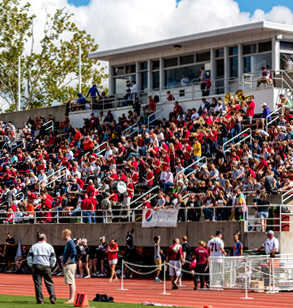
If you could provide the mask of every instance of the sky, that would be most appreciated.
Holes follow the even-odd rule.
[[[253,0],[134,0],[20,0],[24,3],[28,1],[32,4],[32,12],[38,16],[38,23],[35,27],[37,39],[42,37],[46,12],[53,13],[56,9],[65,7],[74,14],[73,19],[79,27],[85,30],[94,37],[99,46],[99,51],[117,48],[181,36],[231,26],[264,20],[293,25],[293,0],[263,0],[259,1]]]

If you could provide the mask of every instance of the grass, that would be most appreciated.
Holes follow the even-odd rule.
[[[44,308],[47,307],[53,308],[58,307],[73,307],[73,303],[72,305],[68,304],[66,305],[62,303],[67,299],[62,299],[58,298],[55,306],[50,303],[48,298],[44,298],[44,305],[36,305],[36,301],[35,297],[29,296],[4,295],[0,295],[0,307],[3,308],[29,308],[33,306],[38,307]],[[91,307],[106,308],[137,308],[142,306],[139,304],[114,303],[109,303],[97,302],[89,301],[89,306]]]

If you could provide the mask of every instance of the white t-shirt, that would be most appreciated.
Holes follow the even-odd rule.
[[[269,239],[271,238],[267,238],[266,240],[262,245],[263,248],[264,246],[266,253],[266,254],[270,254],[272,250],[276,248],[276,252],[280,251],[279,250],[279,243],[278,239],[274,237],[275,238]]]
[[[221,248],[225,249],[224,248],[224,244],[223,240],[218,237],[215,237],[209,241],[207,245],[207,246],[210,250],[210,256],[213,257],[222,257],[223,255]]]

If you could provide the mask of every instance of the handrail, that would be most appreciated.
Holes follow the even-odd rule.
[[[287,191],[283,194],[281,196],[281,203],[284,204],[285,204],[286,201],[289,200],[292,195],[293,191],[293,188]]]
[[[108,141],[103,142],[102,144],[98,144],[94,149],[93,147],[93,152],[94,152],[98,149],[100,149],[103,145],[108,144]],[[87,156],[88,156],[90,152],[85,153],[81,158],[81,161],[84,161]],[[98,152],[101,153],[101,152],[102,151]],[[105,150],[104,148],[103,150]]]
[[[244,134],[244,133],[249,132],[249,135],[242,139],[234,145],[237,145],[241,143],[244,139],[246,140],[248,136],[250,138],[250,142],[252,137],[252,132],[250,128],[246,128],[245,130],[240,132],[240,133],[233,137],[228,140],[223,144],[224,152],[225,153],[230,151],[230,148],[226,149],[225,150],[225,146],[231,143],[234,139],[238,138]]]
[[[15,197],[15,198],[20,195],[21,195],[23,196],[19,199],[17,199],[21,201],[24,200],[25,196],[23,192],[19,192],[13,196]]]
[[[277,112],[278,114],[281,109],[282,111],[282,107],[280,107],[278,108],[272,112],[268,115],[267,114],[265,121],[266,125],[265,127],[267,132],[268,130],[268,126],[275,121],[278,117],[275,118],[269,122],[268,121],[270,116],[272,119],[272,115],[276,114]]]
[[[143,194],[139,196],[139,197],[132,201],[131,201],[129,206],[131,206],[131,205],[136,203],[137,201],[141,199],[145,196],[151,192],[156,189],[158,189],[161,187],[158,185],[154,187],[153,187],[149,190]]]
[[[197,162],[199,162],[204,159],[205,160],[205,164],[207,164],[207,160],[206,156],[203,156],[201,157],[197,160],[192,163],[180,171],[179,172],[178,174],[181,174],[183,171],[183,176],[185,173],[185,171],[189,169],[195,165],[199,163]],[[177,173],[176,176],[174,177],[177,177]]]
[[[47,122],[42,125],[43,126],[41,127],[46,126],[50,123],[51,123],[51,125],[45,128],[46,131],[52,129],[53,133],[54,131],[54,124],[53,120],[51,120]]]
[[[61,173],[56,179],[54,179],[46,184],[45,187],[49,186],[50,185],[56,181],[64,177],[65,175],[66,177],[66,172],[63,172],[65,173]],[[40,193],[40,186],[39,188],[39,195]]]
[[[163,113],[163,110],[162,109],[158,109],[158,110],[149,115],[148,116],[147,120],[148,126],[148,130],[150,126],[150,123],[152,123],[157,120],[156,114],[157,115]],[[154,117],[151,121],[150,118],[152,117]]]
[[[202,157],[195,162],[197,164],[202,160],[204,159],[205,161],[206,162],[202,164],[205,165],[207,165],[207,158],[208,157],[204,156]],[[185,177],[188,179],[190,175],[196,172],[197,170],[198,169],[194,169],[194,170],[187,174]]]
[[[49,183],[50,178],[51,178],[57,174],[55,173],[62,173],[63,170],[67,168],[66,167],[62,167],[62,168],[57,170],[52,174],[46,177],[48,178],[46,179]],[[46,180],[44,179],[42,180],[38,183],[39,194],[41,190],[41,184]],[[48,186],[48,183],[45,185]],[[57,179],[53,180],[54,181]]]
[[[245,137],[235,144],[233,145],[235,146],[240,145],[240,144],[248,139],[250,139],[250,144],[252,141],[252,136],[251,134]],[[231,151],[231,147],[227,148],[229,149],[224,150],[224,154],[226,154],[226,152],[230,152]]]
[[[128,127],[124,130],[123,129],[122,135],[126,137],[132,136],[131,135],[139,130],[139,127],[137,123],[134,124]],[[132,131],[132,132],[127,135],[125,135],[125,131],[126,132],[129,130],[135,129],[133,128],[137,128],[137,129]]]

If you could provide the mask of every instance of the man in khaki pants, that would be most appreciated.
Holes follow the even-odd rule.
[[[69,299],[63,304],[69,304],[74,303],[74,299],[76,287],[75,284],[76,262],[75,258],[76,256],[76,250],[74,242],[71,238],[71,232],[69,229],[65,229],[62,233],[62,237],[66,242],[66,243],[63,255],[64,273],[65,280],[65,284],[69,284]]]

